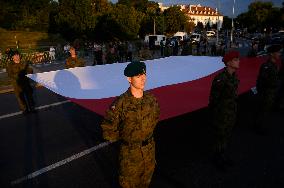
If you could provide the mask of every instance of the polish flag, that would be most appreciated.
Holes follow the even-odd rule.
[[[160,120],[166,119],[184,114],[206,107],[208,103],[211,85],[214,76],[224,68],[224,65],[221,57],[196,56],[172,56],[170,57],[145,61],[147,69],[147,81],[145,90],[148,90],[155,95],[159,103],[161,110]],[[82,106],[101,115],[105,115],[105,112],[115,98],[127,90],[130,85],[123,74],[123,72],[128,63],[117,63],[102,65],[81,67],[27,75],[28,77],[54,92],[67,98],[73,102]],[[249,91],[255,85],[258,72],[260,65],[268,58],[264,57],[256,57],[254,58],[241,58],[240,64],[240,68],[237,73],[240,80],[239,94]]]

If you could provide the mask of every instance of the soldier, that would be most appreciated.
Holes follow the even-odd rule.
[[[231,162],[224,154],[234,126],[236,121],[237,105],[237,91],[239,83],[236,73],[236,71],[239,67],[239,52],[235,51],[231,51],[224,55],[223,61],[227,67],[215,77],[212,83],[210,95],[209,100],[209,105],[210,117],[212,122],[212,126],[214,134],[216,141],[214,145],[214,152],[213,161],[217,167],[222,170],[225,170],[227,165],[229,165]]]
[[[280,58],[280,52],[281,46],[279,45],[272,45],[266,49],[269,55],[267,62],[263,63],[260,68],[256,83],[257,95],[258,106],[257,110],[256,119],[254,127],[257,132],[258,133],[262,134],[266,134],[267,133],[265,129],[265,122],[268,116],[271,111],[275,101],[276,94],[279,88],[279,81],[278,68],[276,62],[281,59]]]
[[[20,110],[25,114],[32,112],[35,112],[33,96],[32,97],[33,90],[31,86],[30,81],[28,77],[26,77],[26,74],[30,74],[34,72],[33,71],[26,62],[21,62],[20,53],[16,50],[11,49],[8,53],[8,57],[10,61],[7,66],[7,71],[8,75],[11,80],[17,100],[19,104]]]
[[[79,58],[78,57],[76,54],[75,48],[74,47],[70,47],[70,56],[66,61],[65,68],[68,69],[68,68],[81,67],[85,65],[85,63],[83,59]]]
[[[124,69],[124,75],[126,76],[130,86],[128,90],[117,98],[111,106],[109,110],[107,110],[105,118],[102,124],[103,136],[106,140],[113,141],[120,141],[119,166],[119,184],[124,188],[147,188],[151,181],[155,166],[155,144],[153,136],[153,132],[159,119],[160,109],[157,101],[153,95],[147,92],[144,92],[144,88],[146,80],[146,65],[142,62],[132,62]]]

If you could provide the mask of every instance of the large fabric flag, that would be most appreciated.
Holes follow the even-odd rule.
[[[162,120],[191,112],[207,106],[211,83],[215,75],[225,67],[220,57],[194,56],[173,56],[171,57],[145,61],[147,68],[147,81],[146,88],[156,96],[161,107],[161,114],[160,119]],[[78,104],[103,116],[106,110],[110,105],[116,96],[118,96],[127,90],[129,85],[123,73],[124,69],[128,63],[111,64],[83,67],[40,73],[28,75],[28,77],[54,92],[65,97]],[[243,93],[255,86],[256,79],[259,68],[266,58],[261,57],[259,58],[245,58],[241,59],[240,66],[238,73],[240,80],[240,84],[239,93]]]

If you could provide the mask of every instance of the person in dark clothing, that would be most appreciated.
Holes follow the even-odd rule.
[[[214,144],[213,151],[214,153],[212,158],[214,163],[219,169],[224,170],[229,162],[230,160],[225,155],[226,148],[228,143],[231,136],[232,130],[236,122],[237,108],[237,93],[239,81],[235,72],[239,67],[239,52],[235,51],[231,51],[224,55],[223,61],[227,67],[215,77],[212,83],[209,100],[209,105],[210,119],[212,123],[212,131],[215,139]]]
[[[274,104],[276,95],[279,88],[279,74],[277,64],[276,64],[279,59],[280,61],[280,52],[281,46],[279,45],[271,45],[267,50],[269,57],[267,61],[261,65],[257,79],[256,85],[257,93],[257,105],[258,103],[255,122],[254,127],[257,132],[262,134],[266,134],[267,133],[266,126],[264,126],[268,123],[266,122]]]
[[[28,77],[25,76],[28,74],[34,73],[33,72],[32,68],[30,68],[28,63],[26,62],[22,62],[21,60],[20,53],[16,50],[10,49],[7,55],[10,60],[10,61],[7,66],[7,70],[8,76],[11,80],[18,103],[21,111],[25,114],[32,112],[36,112],[35,110],[33,96],[33,89],[30,83],[30,81]]]

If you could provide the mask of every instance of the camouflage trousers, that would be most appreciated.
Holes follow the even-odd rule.
[[[139,145],[123,145],[121,146],[119,159],[120,160],[119,179],[119,183],[122,188],[147,188],[150,184],[155,167],[156,162],[155,159],[155,144],[153,139],[149,144],[145,146]]]
[[[227,111],[227,113],[222,115],[222,114],[218,116],[213,117],[213,121],[212,125],[214,141],[213,150],[216,152],[224,152],[224,151],[226,148],[231,137],[233,128],[234,128],[236,121],[236,113],[237,112],[233,111],[231,113]]]

